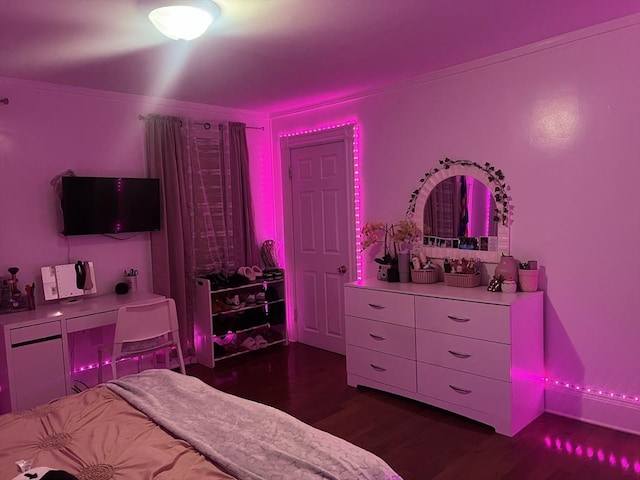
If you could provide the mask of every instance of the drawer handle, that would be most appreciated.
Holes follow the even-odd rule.
[[[372,364],[369,365],[373,368],[373,369],[377,371],[382,372],[386,371],[388,369]]]
[[[376,309],[383,309],[387,307],[375,304],[369,303],[368,305],[373,308]]]
[[[386,340],[386,337],[381,336],[370,333],[369,336],[375,340],[379,341]]]
[[[448,350],[449,353],[454,356],[458,358],[465,359],[470,357],[472,355],[456,352],[457,351]]]
[[[472,393],[472,391],[467,389],[465,389],[451,385],[448,386],[455,391],[457,393],[466,395]]]
[[[450,315],[447,315],[448,318],[452,320],[457,322],[462,323],[470,321],[470,319],[468,318],[458,317]]]

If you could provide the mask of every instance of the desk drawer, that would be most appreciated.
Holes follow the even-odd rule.
[[[414,361],[350,345],[347,345],[346,350],[347,368],[347,372],[363,377],[371,379],[384,384],[400,388],[412,392],[416,392],[416,362]]]
[[[366,318],[409,327],[414,327],[414,297],[411,295],[399,294],[359,288],[347,287],[345,290],[345,314],[354,317]]]
[[[415,329],[408,327],[356,317],[347,316],[345,320],[347,344],[363,347],[368,349],[415,360],[416,356],[415,349]]]
[[[423,362],[493,378],[504,381],[510,381],[511,349],[509,345],[430,331],[426,330],[416,330],[416,339],[417,360]]]
[[[11,346],[28,342],[35,342],[42,339],[61,335],[61,327],[60,323],[57,319],[56,321],[16,328],[10,329],[10,334]]]
[[[510,308],[506,306],[424,297],[416,297],[416,328],[481,339],[510,344]]]
[[[444,401],[501,417],[509,418],[511,414],[511,384],[500,381],[418,362],[417,375],[418,393]]]
[[[109,311],[105,311],[98,313],[66,318],[66,324],[67,332],[70,333],[101,327],[107,325],[116,324],[118,309]]]

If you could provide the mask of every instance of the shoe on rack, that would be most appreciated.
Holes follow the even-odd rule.
[[[236,272],[229,276],[228,281],[228,287],[233,288],[242,286],[246,285],[250,283],[248,278],[245,276]]]
[[[225,300],[226,303],[232,307],[230,308],[238,308],[240,305],[239,295],[235,294],[237,295],[235,295],[231,297],[227,297]]]
[[[259,347],[256,341],[253,337],[248,337],[241,343],[241,347],[242,347],[249,350],[257,350]]]
[[[228,288],[229,286],[229,282],[227,277],[223,272],[219,272],[211,276],[215,277],[219,288],[221,289]]]
[[[264,348],[268,346],[270,344],[265,339],[264,337],[260,335],[256,335],[254,338],[255,342],[259,349],[260,348]]]
[[[263,272],[261,268],[259,266],[255,265],[251,267],[252,271],[255,276],[256,280],[261,281],[263,278]]]
[[[256,278],[256,276],[252,268],[247,266],[243,266],[238,269],[237,273],[246,277],[249,281],[250,282],[255,282]]]
[[[280,334],[273,329],[270,328],[261,332],[261,335],[268,343],[269,344],[282,340],[283,338]]]
[[[275,288],[269,287],[267,287],[265,294],[265,300],[271,302],[279,300],[279,297],[278,292]]]
[[[219,280],[215,274],[209,274],[202,277],[208,279],[210,283],[210,287],[211,291],[214,291],[219,289],[220,288],[219,284]]]
[[[219,313],[224,312],[230,309],[230,306],[224,302],[219,298],[215,298],[212,303],[211,309],[212,313]]]

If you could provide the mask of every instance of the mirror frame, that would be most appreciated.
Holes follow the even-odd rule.
[[[470,257],[477,258],[484,262],[498,263],[502,254],[510,255],[510,228],[512,209],[510,198],[507,193],[509,188],[504,181],[504,174],[487,162],[483,165],[467,160],[451,160],[447,158],[439,161],[440,166],[432,169],[421,178],[419,187],[413,191],[411,197],[406,215],[408,219],[413,220],[424,235],[424,210],[429,196],[433,190],[441,181],[457,175],[470,176],[480,181],[497,197],[495,216],[498,216],[497,251],[468,250],[428,246],[421,243],[421,249],[431,258],[455,258]]]

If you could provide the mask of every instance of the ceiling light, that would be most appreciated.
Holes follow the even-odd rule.
[[[150,11],[148,17],[155,27],[166,36],[175,40],[192,40],[202,35],[212,23],[214,19],[214,3],[208,0],[203,1],[185,1],[163,2],[163,5]]]

